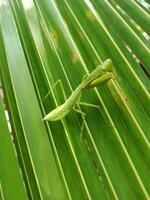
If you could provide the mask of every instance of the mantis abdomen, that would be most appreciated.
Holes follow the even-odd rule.
[[[80,99],[82,91],[81,87],[79,86],[72,94],[67,100],[66,102],[53,110],[44,117],[43,120],[55,121],[60,120],[68,114],[73,108],[79,99]]]

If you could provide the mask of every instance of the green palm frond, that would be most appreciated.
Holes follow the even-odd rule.
[[[13,200],[29,199],[42,200],[91,199],[96,200],[100,199],[131,200],[148,200],[150,193],[150,173],[149,169],[150,163],[150,92],[150,84],[149,80],[150,74],[150,44],[143,34],[149,34],[150,20],[149,10],[145,8],[136,0],[89,0],[85,1],[77,0],[30,0],[26,1],[16,0],[2,1],[0,5],[0,74],[4,97],[4,103],[0,105],[0,115],[2,119],[1,129],[0,160],[3,164],[0,167],[0,189],[1,199]],[[99,109],[90,107],[78,106],[86,114],[82,140],[80,134],[82,122],[82,116],[72,111],[61,121],[44,123],[42,119],[46,114],[65,101],[60,86],[55,87],[48,96],[44,98],[57,80],[61,79],[67,98],[80,83],[84,75],[90,72],[107,58],[111,59],[116,72],[116,81],[112,80],[107,84],[83,92],[81,101],[97,105]],[[12,132],[10,136],[6,124],[3,106],[8,111]]]

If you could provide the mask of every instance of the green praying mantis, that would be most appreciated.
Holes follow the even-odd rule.
[[[96,87],[96,86],[104,84],[113,78],[113,70],[112,61],[109,59],[107,59],[107,60],[96,68],[89,74],[84,76],[82,81],[78,86],[72,93],[70,97],[61,105],[57,107],[53,110],[48,113],[43,119],[44,121],[46,120],[51,121],[55,121],[63,119],[70,111],[75,110],[74,108],[75,106],[79,101],[81,97],[83,90]],[[78,111],[81,113],[82,113],[82,111]]]

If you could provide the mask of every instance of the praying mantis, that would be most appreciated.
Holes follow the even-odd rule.
[[[82,81],[78,86],[72,93],[70,97],[61,105],[57,107],[53,110],[48,113],[43,119],[45,121],[55,121],[63,119],[70,111],[74,110],[74,106],[78,103],[81,97],[83,90],[91,88],[93,88],[99,85],[104,84],[108,81],[113,78],[113,72],[112,61],[109,59],[107,59],[100,65],[96,68],[89,74],[84,76]],[[82,111],[81,112],[82,114]]]

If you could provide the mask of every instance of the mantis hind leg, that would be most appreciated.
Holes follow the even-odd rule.
[[[83,131],[84,129],[85,122],[85,118],[86,114],[82,111],[78,109],[76,109],[74,108],[73,110],[78,113],[81,114],[82,120],[81,128],[80,133],[80,141],[82,142]]]
[[[42,100],[43,101],[47,98],[49,94],[53,91],[55,87],[59,84],[60,87],[62,91],[65,102],[67,99],[63,85],[61,80],[59,78],[54,84],[52,87]]]
[[[79,102],[80,105],[82,105],[94,108],[98,109],[101,113],[105,121],[109,127],[113,128],[115,127],[111,126],[113,125],[108,122],[108,118],[107,118],[106,114],[103,114],[105,113],[101,110],[99,105],[97,105],[89,103],[83,102]]]
[[[98,105],[93,104],[79,101],[78,103],[81,105],[90,107],[98,109],[101,113],[106,123],[109,127],[114,128],[112,125],[112,124],[109,123],[108,120],[107,116],[106,116],[100,108],[100,106]],[[81,114],[83,122],[82,120],[82,122],[80,134],[80,139],[82,143],[83,133],[83,132],[85,124],[85,119],[86,113],[85,113],[82,111],[78,109],[76,109],[74,108],[73,110],[80,114]]]
[[[91,107],[96,108],[100,109],[99,108],[99,106],[94,104],[83,102],[80,101],[79,104],[82,105]]]

